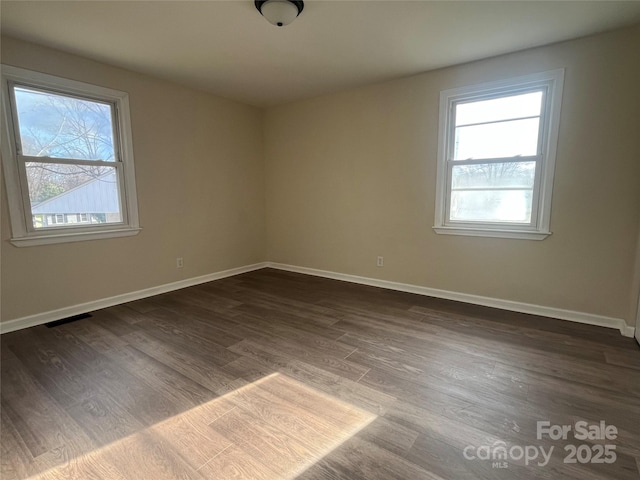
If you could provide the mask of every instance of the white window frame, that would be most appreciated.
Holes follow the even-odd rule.
[[[135,235],[140,232],[138,211],[128,93],[7,65],[1,65],[2,103],[4,126],[1,130],[2,142],[2,157],[12,232],[11,243],[18,247],[109,238]],[[114,118],[114,147],[116,151],[116,160],[108,163],[116,169],[119,186],[122,221],[117,223],[97,224],[75,224],[58,227],[34,228],[25,167],[25,162],[32,157],[22,156],[18,150],[16,137],[17,127],[14,123],[14,112],[11,85],[31,87],[111,104]]]
[[[564,68],[495,82],[441,91],[440,98],[439,132],[436,189],[436,202],[434,231],[439,234],[447,234],[537,240],[542,240],[550,235],[550,221],[552,190],[558,137],[564,75]],[[477,101],[516,94],[539,89],[544,90],[538,154],[526,159],[537,162],[533,191],[531,223],[451,221],[449,217],[449,207],[451,196],[451,168],[457,162],[453,160],[455,130],[455,105],[460,102]]]

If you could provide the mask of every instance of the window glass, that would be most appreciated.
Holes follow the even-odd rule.
[[[19,138],[21,146],[21,154],[27,156],[91,160],[114,161],[115,157],[112,112],[111,106],[105,103],[72,97],[22,86],[15,86],[14,91],[18,121]]]
[[[502,158],[518,156],[532,156],[538,153],[539,118],[507,121],[470,126],[456,127],[455,132],[454,160],[493,158]]]
[[[83,165],[56,164],[32,162],[26,162],[26,168],[34,229],[51,226],[38,220],[40,215],[59,214],[73,215],[75,220],[76,211],[87,212],[100,220],[94,223],[117,223],[122,222],[117,176],[115,168],[106,166],[94,167]],[[65,223],[78,223],[74,221]]]
[[[469,191],[452,191],[451,200],[451,219],[457,221],[486,222],[504,222],[527,223],[531,221],[531,213],[532,193],[531,189],[521,190],[491,190]]]
[[[458,103],[456,107],[456,126],[493,122],[510,119],[523,118],[535,116],[539,116],[541,112],[543,94],[542,90],[524,94],[504,96],[487,100]]]

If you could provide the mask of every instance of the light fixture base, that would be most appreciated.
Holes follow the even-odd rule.
[[[304,2],[300,0],[255,0],[254,3],[257,10],[272,24],[279,27],[285,26],[290,23],[298,17],[304,8]],[[295,7],[296,11],[290,7]]]

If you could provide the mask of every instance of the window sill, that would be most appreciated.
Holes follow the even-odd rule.
[[[511,229],[490,229],[463,227],[439,226],[434,226],[433,229],[438,234],[487,237],[532,240],[543,240],[549,236],[552,233],[548,231],[543,232],[539,231],[509,230]]]
[[[23,247],[73,242],[112,238],[138,235],[142,228],[135,228],[128,228],[108,230],[84,232],[70,232],[51,234],[41,234],[25,237],[12,238],[10,241],[14,246]]]

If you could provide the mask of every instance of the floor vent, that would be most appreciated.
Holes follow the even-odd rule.
[[[84,313],[86,314],[82,314],[69,317],[55,321],[49,322],[44,325],[48,328],[58,327],[57,326],[92,317],[92,315],[88,313]]]

